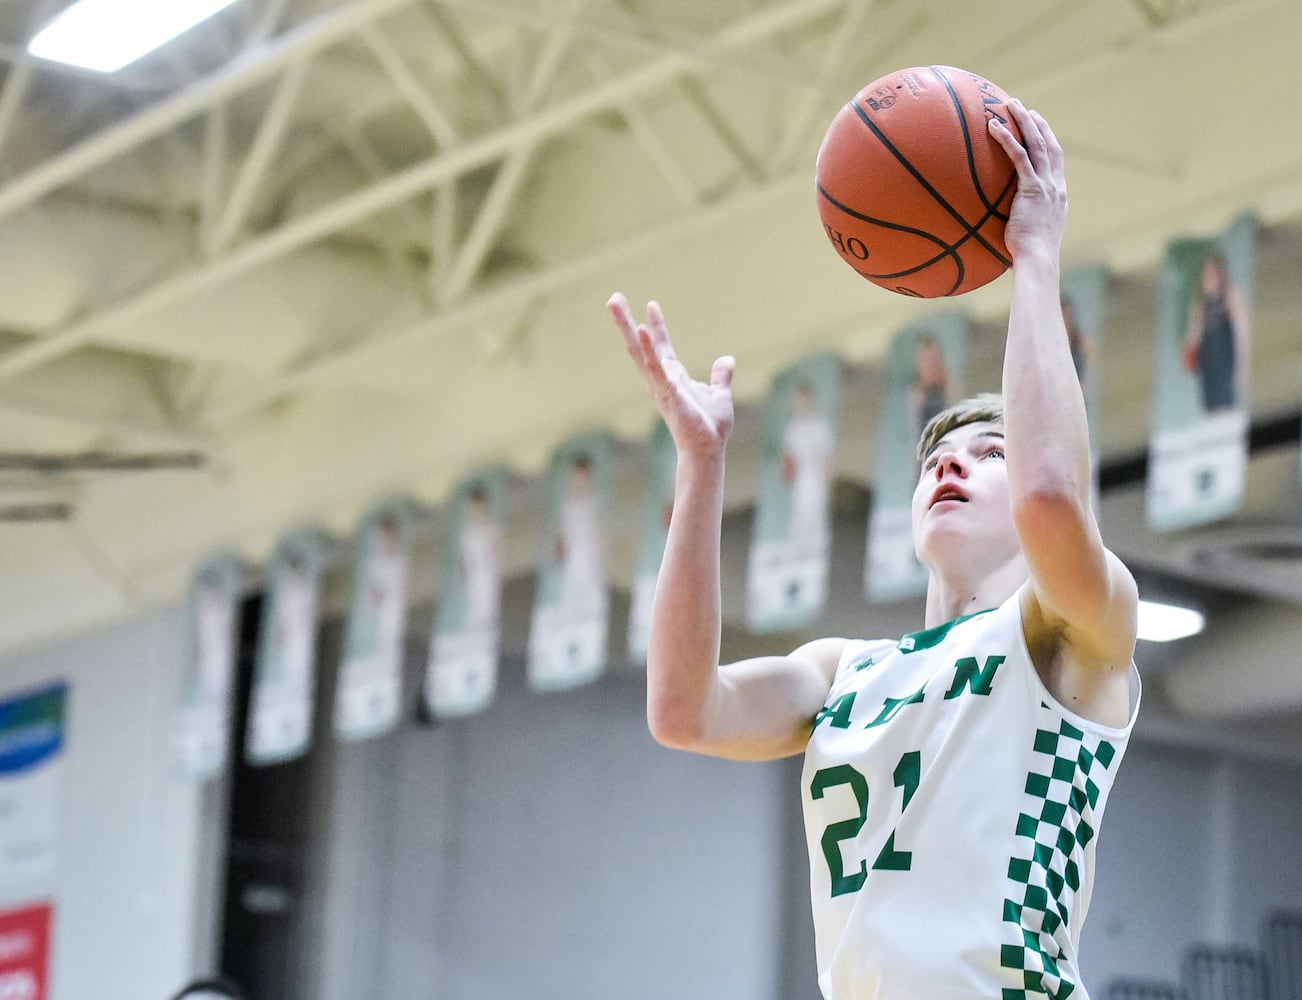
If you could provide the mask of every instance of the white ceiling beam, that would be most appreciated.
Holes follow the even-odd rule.
[[[864,22],[873,7],[872,2],[848,3],[843,17],[832,33],[819,59],[816,75],[819,87],[801,92],[795,97],[796,105],[791,114],[791,124],[773,157],[773,162],[780,168],[787,166],[795,155],[805,156],[811,133],[816,135],[826,129],[830,119],[825,113],[825,99],[822,92],[830,88],[852,50],[853,45],[861,41]],[[919,16],[915,15],[906,23],[906,30],[912,33],[920,24]]]
[[[472,283],[504,222],[533,161],[536,145],[528,144],[510,153],[500,166],[487,196],[478,211],[470,230],[462,244],[445,283],[437,291],[440,303],[449,304],[458,300]]]
[[[245,244],[225,256],[170,276],[133,298],[117,303],[0,356],[0,380],[11,379],[95,340],[109,326],[134,320],[145,314],[253,269],[500,157],[514,149],[542,140],[640,93],[670,82],[697,65],[696,56],[673,52],[563,102],[423,162]],[[788,31],[829,10],[842,6],[846,0],[796,0],[780,7],[768,8],[731,24],[705,42],[704,49],[724,51],[751,44]],[[371,0],[376,3],[396,3],[400,0]]]
[[[225,181],[229,125],[227,105],[222,104],[212,109],[205,117],[200,169],[198,198],[199,206],[199,237],[202,245],[210,245],[211,233],[217,224]]]
[[[0,396],[0,411],[67,424],[79,425],[113,439],[172,446],[193,450],[203,450],[212,446],[214,438],[207,433],[187,425],[142,420],[60,402],[54,402],[6,394]]]
[[[538,142],[528,142],[512,152],[500,165],[489,192],[477,213],[474,221],[441,288],[436,289],[441,304],[450,304],[460,299],[471,285],[509,214],[534,158]],[[586,5],[586,0],[578,0],[571,9],[569,20],[552,32],[518,103],[517,119],[531,112],[547,95],[574,36],[574,24]]]
[[[210,256],[214,256],[228,248],[244,221],[261,182],[272,162],[288,127],[310,63],[306,58],[292,66],[280,80],[275,94],[234,183],[224,211],[208,235],[204,250]]]
[[[566,20],[549,34],[547,42],[537,59],[532,74],[514,103],[517,113],[535,108],[550,90],[564,61],[564,57],[571,47],[578,28],[578,21],[589,5],[589,0],[575,0]]]
[[[361,37],[389,77],[442,149],[454,146],[458,140],[458,130],[453,122],[438,105],[401,56],[376,25],[368,24],[361,29]]]
[[[378,334],[342,349],[315,358],[224,400],[214,400],[203,415],[204,424],[221,427],[290,393],[313,385],[354,378],[359,362],[449,336],[470,324],[495,320],[501,313],[562,289],[624,260],[652,254],[665,247],[683,242],[702,232],[712,231],[738,217],[745,217],[761,211],[767,204],[788,198],[812,184],[804,168],[780,178],[772,179],[741,194],[702,209],[691,211],[671,222],[615,244],[602,245],[570,261],[507,282],[444,311],[388,333]]]
[[[149,108],[139,114],[84,141],[0,188],[0,219],[8,215],[133,148],[246,91],[329,46],[353,36],[360,26],[417,0],[360,0],[329,12],[271,42],[245,52],[227,66],[180,93]]]
[[[745,179],[754,184],[763,180],[765,170],[730,121],[720,113],[697,79],[685,75],[679,82],[680,88],[710,130],[714,134],[737,165]]]
[[[675,195],[684,206],[693,206],[700,202],[701,193],[692,179],[673,152],[635,101],[631,99],[618,104],[617,109],[632,134]],[[610,65],[605,56],[595,51],[587,53],[586,62],[596,78],[600,79],[610,76]]]

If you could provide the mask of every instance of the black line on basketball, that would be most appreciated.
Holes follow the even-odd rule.
[[[946,250],[953,258],[961,276],[964,269],[961,259],[949,249],[947,244],[931,233],[911,227],[866,215],[842,203],[829,193],[820,182],[817,186],[818,194],[843,213],[860,220],[881,227],[918,236]],[[852,268],[864,276],[871,276],[866,272],[862,271],[850,264]],[[943,252],[931,261],[938,261],[947,254]],[[964,237],[956,246],[961,245],[968,237]],[[893,277],[888,274],[883,277]],[[900,273],[914,273],[910,271]]]
[[[851,105],[858,116],[882,144],[931,196],[943,208],[981,245],[1006,267],[1011,264],[944,198],[934,188],[900,152],[876,125],[855,100]]]
[[[928,69],[941,81],[949,95],[962,133],[971,182],[979,198],[987,209],[997,213],[998,202],[992,204],[984,191],[979,174],[976,168],[974,151],[971,135],[962,104],[950,81],[938,67],[929,65]]]

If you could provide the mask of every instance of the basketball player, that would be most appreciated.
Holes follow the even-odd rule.
[[[1067,212],[1062,148],[1044,119],[1013,101],[1009,109],[1026,140],[1025,149],[998,120],[988,128],[1015,165],[1019,182],[1005,237],[1015,265],[1001,396],[962,401],[931,420],[919,446],[924,461],[912,504],[914,545],[930,573],[923,630],[893,641],[813,640],[790,653],[719,666],[720,540],[725,446],[733,425],[732,357],[716,360],[708,384],[692,381],[675,355],[661,310],[652,302],[645,325],[636,324],[622,295],[609,306],[679,448],[675,507],[656,597],[648,662],[648,720],[655,738],[668,746],[735,759],[764,759],[805,752],[803,784],[820,986],[827,1000],[1083,999],[1076,950],[1092,887],[1096,831],[1138,707],[1139,685],[1132,661],[1136,632],[1136,587],[1128,571],[1103,545],[1089,502],[1089,457],[1085,413],[1059,306],[1059,253]]]

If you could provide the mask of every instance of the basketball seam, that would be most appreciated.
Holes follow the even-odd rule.
[[[967,232],[997,260],[1006,267],[1011,266],[1011,261],[999,252],[944,198],[934,188],[899,151],[861,108],[856,101],[851,102],[851,106],[859,117],[870,129],[890,154],[905,168],[942,208],[946,210]],[[977,227],[988,221],[992,213],[988,211]]]
[[[852,269],[863,276],[875,279],[884,279],[904,276],[921,270],[950,255],[953,259],[957,270],[957,279],[945,295],[953,295],[956,289],[960,287],[965,277],[965,267],[961,257],[954,249],[972,237],[971,232],[952,247],[928,232],[911,227],[868,216],[843,204],[830,194],[820,183],[817,187],[819,194],[834,206],[846,214],[865,222],[886,228],[919,236],[942,248],[942,252],[921,265],[900,272],[880,274],[875,274],[861,270],[851,264]]]
[[[983,189],[980,176],[976,168],[974,152],[970,131],[960,100],[951,83],[944,73],[935,65],[927,68],[940,79],[950,96],[962,132],[969,172],[969,178],[978,196],[986,208],[996,217],[1006,222],[1008,217],[998,211],[998,204],[1007,192],[1007,185],[993,205]]]

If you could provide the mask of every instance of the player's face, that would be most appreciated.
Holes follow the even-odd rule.
[[[1015,550],[1018,544],[1012,521],[1011,498],[1004,455],[1004,427],[994,422],[977,422],[954,429],[942,438],[924,460],[912,501],[913,536],[921,561],[934,566],[939,555],[952,555],[958,545],[976,557],[978,549],[1000,554],[1010,546]]]

